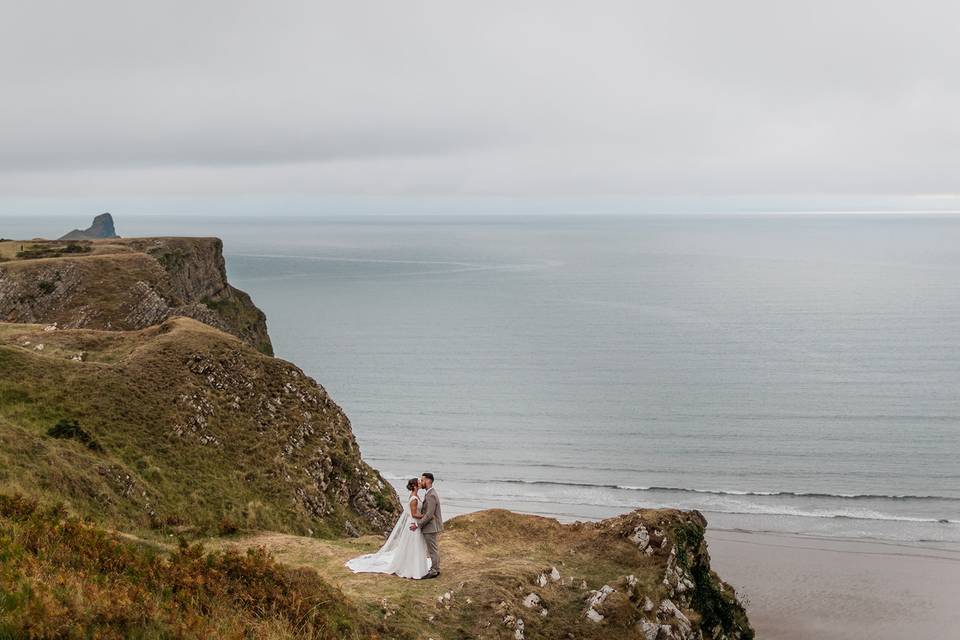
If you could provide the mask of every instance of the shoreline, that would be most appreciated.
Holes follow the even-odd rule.
[[[960,610],[955,605],[960,589],[960,552],[911,546],[907,544],[730,530],[711,530],[708,525],[707,535],[712,567],[723,579],[737,589],[759,638],[786,640],[826,637],[839,640],[949,637],[948,631],[960,627]]]
[[[960,628],[960,610],[954,603],[960,596],[960,552],[930,543],[753,530],[709,526],[710,512],[703,512],[708,521],[706,536],[713,570],[736,590],[760,639],[769,640],[806,640],[821,637],[837,640],[898,640],[902,638],[948,637],[951,629]],[[569,515],[531,513],[565,522],[599,520]],[[453,503],[449,511],[455,516],[478,510]]]
[[[960,546],[950,541],[926,540],[904,540],[876,537],[864,534],[856,536],[821,534],[808,532],[734,526],[721,526],[712,524],[715,516],[731,517],[737,514],[712,512],[704,509],[697,509],[708,520],[708,531],[777,536],[784,536],[800,540],[848,542],[853,542],[914,550],[922,550],[947,554],[960,555]],[[542,511],[518,508],[514,505],[468,505],[448,500],[450,517],[487,509],[502,508],[524,514],[551,518],[563,523],[597,521],[631,512],[634,509],[613,510],[598,516],[569,513]],[[673,508],[687,510],[681,507],[646,507],[638,506],[634,508]],[[745,518],[752,514],[744,514]]]

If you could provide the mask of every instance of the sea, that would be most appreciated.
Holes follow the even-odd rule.
[[[224,239],[229,277],[265,311],[277,356],[293,361],[323,385],[348,414],[365,459],[397,486],[426,470],[435,473],[447,516],[479,509],[506,508],[569,520],[602,518],[644,506],[701,510],[713,528],[858,538],[960,550],[960,216],[922,214],[381,216],[288,217],[266,213],[255,218],[115,215],[122,235],[216,235]],[[0,217],[0,237],[54,236],[90,222],[86,216]]]

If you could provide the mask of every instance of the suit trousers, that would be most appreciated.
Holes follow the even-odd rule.
[[[422,533],[427,546],[428,554],[431,560],[431,571],[440,571],[440,560],[438,544],[438,533]]]

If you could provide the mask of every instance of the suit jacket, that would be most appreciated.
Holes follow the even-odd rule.
[[[443,522],[440,503],[440,499],[435,489],[432,488],[426,492],[423,501],[423,514],[419,521],[418,525],[422,533],[428,534],[433,533],[439,533],[443,531]]]

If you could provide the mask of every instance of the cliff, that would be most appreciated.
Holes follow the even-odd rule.
[[[86,328],[112,330],[135,330],[154,325],[174,316],[189,317],[239,337],[265,354],[272,355],[272,349],[264,315],[252,302],[247,294],[231,286],[227,281],[221,241],[215,238],[151,238],[65,242],[55,241],[0,241],[0,319],[7,322],[56,324],[63,328]]]
[[[600,522],[567,524],[495,509],[449,520],[443,537],[444,573],[439,579],[418,581],[350,572],[342,565],[350,557],[377,550],[401,510],[395,492],[361,457],[348,419],[323,388],[292,364],[271,356],[263,315],[245,295],[227,284],[220,240],[203,238],[154,238],[102,241],[0,243],[0,353],[0,637],[214,637],[447,639],[527,639],[748,640],[754,635],[733,590],[712,572],[703,535],[706,522],[698,512],[642,510]],[[207,551],[186,542],[201,540]]]
[[[755,635],[733,589],[710,570],[710,558],[703,538],[706,522],[699,513],[670,510],[641,510],[599,522],[562,524],[552,519],[491,509],[449,519],[442,537],[444,573],[436,580],[413,581],[368,574],[351,574],[342,563],[360,553],[377,550],[383,539],[370,536],[346,544],[263,533],[228,541],[212,540],[207,543],[219,549],[245,550],[263,548],[272,550],[279,561],[313,570],[338,584],[349,600],[370,609],[385,638],[474,638],[488,640],[749,640]]]
[[[75,229],[61,237],[59,240],[83,240],[106,239],[118,238],[115,228],[113,219],[110,213],[104,213],[95,217],[90,227],[84,230]]]
[[[322,387],[290,363],[261,354],[239,340],[193,320],[178,317],[139,331],[66,330],[34,325],[0,324],[0,487],[64,501],[72,510],[122,528],[186,527],[205,530],[244,527],[323,535],[387,529],[400,509],[393,491],[361,458],[347,418]],[[61,422],[63,434],[50,433]]]
[[[748,640],[755,636],[733,590],[711,572],[703,535],[705,522],[697,512],[643,510],[597,523],[560,524],[553,520],[496,510],[453,518],[443,536],[444,574],[437,580],[413,581],[379,575],[349,573],[342,565],[348,557],[377,548],[383,539],[371,536],[350,541],[323,540],[264,532],[251,535],[205,540],[206,547],[181,545],[175,548],[126,535],[107,534],[26,499],[0,496],[0,563],[0,588],[13,595],[0,610],[0,627],[14,637],[59,637],[71,634],[111,638],[150,635],[161,637],[377,638],[394,640],[475,638],[483,640]]]

